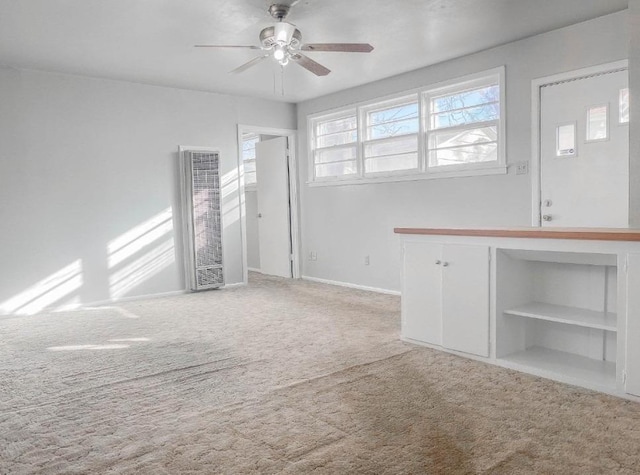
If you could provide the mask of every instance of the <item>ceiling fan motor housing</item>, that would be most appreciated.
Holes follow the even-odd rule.
[[[264,49],[270,49],[280,44],[276,35],[275,27],[271,26],[263,29],[260,33],[260,41]],[[289,46],[290,48],[297,49],[299,48],[302,42],[302,37],[301,33],[297,28],[293,28],[293,32],[288,40],[283,46]]]
[[[290,8],[288,5],[276,4],[272,4],[268,10],[272,17],[281,22],[288,14]]]

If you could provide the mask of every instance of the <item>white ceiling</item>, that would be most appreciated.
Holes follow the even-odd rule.
[[[266,60],[242,74],[227,74],[231,70],[258,55],[259,51],[199,49],[192,46],[201,43],[258,45],[258,31],[274,22],[267,12],[270,0],[0,0],[0,64],[175,87],[297,102],[398,74],[627,8],[627,0],[299,0],[287,19],[301,30],[304,42],[369,42],[376,48],[370,54],[317,52],[307,54],[333,71],[327,77],[318,77],[294,64],[287,65],[283,72],[285,96],[281,95],[282,72],[272,60]]]

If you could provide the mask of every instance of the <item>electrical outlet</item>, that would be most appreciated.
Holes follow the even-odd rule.
[[[308,260],[311,261],[313,260],[313,252],[311,251],[309,251],[308,256]]]
[[[368,266],[369,264],[370,266],[370,256],[368,255],[367,254],[364,258],[364,265]]]
[[[311,260],[313,261],[317,261],[317,253],[316,251],[312,251],[311,254]]]
[[[524,175],[528,174],[528,162],[526,161],[521,161],[523,162],[518,162],[516,165],[516,174],[519,175]]]

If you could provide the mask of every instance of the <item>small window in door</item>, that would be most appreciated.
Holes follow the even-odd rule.
[[[629,123],[629,88],[622,88],[619,93],[619,124],[625,124]]]
[[[556,131],[556,157],[567,157],[576,156],[576,123],[570,123],[557,126]]]
[[[608,104],[590,107],[587,111],[587,120],[586,141],[588,142],[608,140]]]

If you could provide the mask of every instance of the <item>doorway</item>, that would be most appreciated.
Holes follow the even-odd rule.
[[[545,227],[597,227],[624,228],[629,226],[629,199],[628,74],[626,61],[623,61],[540,79],[533,83],[533,143],[534,149],[532,167],[533,193],[533,225]]]
[[[243,268],[244,282],[248,283],[248,272],[253,271],[288,278],[299,278],[299,236],[297,188],[297,171],[295,149],[295,130],[277,129],[238,125],[239,157],[239,174],[241,205],[241,223],[243,246]]]

